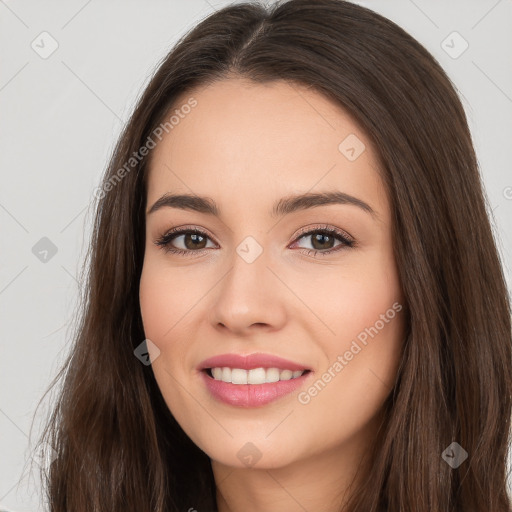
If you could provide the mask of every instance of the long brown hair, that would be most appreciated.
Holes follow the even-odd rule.
[[[254,3],[232,5],[213,13],[182,38],[164,59],[142,95],[115,148],[97,200],[91,245],[84,266],[85,283],[72,351],[52,386],[63,377],[62,388],[40,441],[56,450],[44,482],[51,512],[96,512],[216,510],[216,489],[209,458],[184,433],[166,406],[150,367],[143,364],[133,353],[144,339],[138,291],[144,255],[147,157],[131,161],[176,103],[195,88],[237,75],[260,83],[281,80],[310,87],[346,109],[363,128],[377,150],[392,210],[394,251],[407,310],[407,334],[397,379],[385,405],[385,420],[363,488],[354,490],[348,511],[437,511],[511,512],[506,485],[506,466],[510,426],[512,385],[511,312],[505,281],[487,213],[488,207],[465,113],[453,84],[430,53],[396,24],[368,9],[342,0],[292,0],[269,7]],[[455,440],[469,455],[457,469],[448,464],[442,454]]]

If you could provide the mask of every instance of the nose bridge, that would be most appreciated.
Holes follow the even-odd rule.
[[[279,306],[279,285],[273,273],[269,270],[270,262],[270,253],[253,236],[247,236],[235,248],[230,268],[219,284],[213,307],[213,321],[235,330],[241,330],[255,323],[276,326],[282,313],[282,304]]]
[[[269,253],[253,236],[247,236],[235,248],[235,254],[233,255],[231,268],[226,278],[226,282],[224,285],[223,295],[227,295],[234,294],[239,301],[247,301],[249,305],[255,299],[264,295],[265,289],[268,285],[268,281],[272,274],[267,267],[269,264]]]

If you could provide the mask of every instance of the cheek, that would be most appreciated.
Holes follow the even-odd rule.
[[[347,258],[343,265],[325,272],[325,268],[320,268],[316,273],[311,272],[307,279],[301,278],[294,289],[321,321],[322,337],[325,341],[325,349],[332,357],[332,352],[341,349],[346,342],[374,324],[397,302],[401,303],[402,297],[397,270],[392,253],[377,247],[372,251],[367,251],[354,257]],[[394,309],[390,316],[396,317]]]
[[[356,263],[361,268],[351,268],[339,273],[333,281],[331,290],[321,309],[325,322],[331,329],[331,333],[318,339],[327,357],[324,366],[319,374],[318,395],[312,408],[320,412],[322,408],[338,403],[343,404],[332,413],[340,415],[339,420],[346,421],[345,414],[351,410],[354,426],[363,424],[377,411],[392,388],[400,359],[404,333],[404,309],[397,271],[392,254],[377,253]]]
[[[181,364],[186,360],[187,350],[187,345],[185,341],[187,337],[183,332],[186,322],[182,320],[194,302],[185,297],[181,290],[187,290],[186,283],[175,280],[176,274],[162,267],[155,262],[146,260],[142,272],[139,289],[140,306],[145,336],[157,346],[160,352],[151,365],[155,378],[169,409],[177,419],[182,419],[184,412],[188,410],[186,398],[180,393],[181,387],[175,382],[185,382],[186,365]]]
[[[158,340],[169,327],[170,318],[164,312],[172,311],[172,307],[170,290],[160,273],[154,267],[145,264],[141,276],[139,294],[141,313],[146,337],[152,340]]]
[[[178,271],[173,271],[155,260],[144,262],[140,283],[139,297],[142,319],[146,336],[150,339],[154,338],[157,343],[170,339],[175,332],[184,328],[181,321],[190,311],[204,293],[201,283],[196,274],[186,272],[182,269]]]
[[[364,293],[360,290],[359,301],[341,301],[344,307],[335,324],[336,336],[330,336],[322,341],[324,350],[327,356],[325,365],[320,368],[315,379],[303,394],[298,396],[301,416],[301,429],[314,432],[319,431],[318,418],[328,418],[321,421],[321,435],[325,442],[334,446],[340,441],[340,436],[347,440],[370,427],[393,387],[402,353],[403,335],[403,311],[396,295],[389,294],[387,289],[371,292],[373,288],[367,287]],[[386,320],[382,320],[381,313]]]
[[[327,358],[326,362],[329,367],[342,356],[344,368],[339,374],[344,374],[348,382],[360,385],[374,371],[376,375],[382,374],[383,380],[391,382],[399,357],[404,331],[403,306],[399,289],[392,286],[385,280],[380,282],[371,279],[366,282],[345,282],[344,294],[334,298],[335,306],[326,317],[334,333],[327,336],[321,341]]]
[[[343,339],[342,348],[348,362],[347,368],[354,382],[361,381],[362,387],[371,385],[372,380],[377,384],[380,379],[391,387],[400,357],[404,331],[404,325],[402,297],[399,281],[393,261],[386,262],[383,258],[359,280],[348,284],[350,301],[343,299],[346,320],[345,327],[339,323],[338,329]]]

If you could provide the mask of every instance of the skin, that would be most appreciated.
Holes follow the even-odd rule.
[[[261,85],[233,77],[187,94],[176,102],[177,108],[193,96],[198,104],[151,150],[146,211],[165,193],[191,193],[212,198],[222,211],[219,218],[199,212],[166,207],[146,215],[146,248],[140,287],[140,302],[145,334],[160,349],[151,366],[169,409],[189,437],[211,458],[220,512],[306,510],[320,512],[339,511],[347,496],[350,483],[359,481],[354,472],[376,432],[383,405],[392,388],[400,358],[404,329],[403,313],[398,313],[349,361],[307,404],[299,403],[298,394],[305,391],[347,351],[360,332],[373,325],[396,303],[403,304],[392,244],[390,204],[379,171],[379,161],[370,141],[346,111],[317,92],[281,81]],[[262,407],[242,408],[221,403],[211,396],[196,368],[205,358],[229,352],[245,354],[264,351],[311,367],[313,372],[301,389]],[[351,204],[324,205],[275,218],[269,213],[275,201],[292,193],[342,191],[370,204],[376,217]],[[358,244],[326,255],[307,255],[307,249],[339,249],[341,241],[314,245],[314,235],[298,238],[300,228],[317,229],[325,224],[348,233]],[[196,252],[189,257],[166,252],[154,242],[173,227],[197,227],[208,236],[198,250],[181,235],[171,242],[174,247]],[[337,147],[350,134],[355,134],[367,148],[352,162]],[[250,264],[235,251],[246,236],[252,236],[264,251]],[[255,465],[249,465],[236,455],[250,441],[262,456]]]

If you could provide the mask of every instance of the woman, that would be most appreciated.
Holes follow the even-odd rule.
[[[257,4],[238,4],[212,14],[181,40],[162,63],[143,94],[118,143],[100,190],[90,255],[87,294],[72,354],[63,370],[63,392],[41,440],[56,449],[46,482],[51,510],[264,511],[511,511],[506,485],[506,464],[511,412],[511,324],[507,290],[486,211],[486,204],[466,117],[453,85],[433,57],[397,25],[368,9],[339,0],[292,0],[267,9]]]

